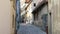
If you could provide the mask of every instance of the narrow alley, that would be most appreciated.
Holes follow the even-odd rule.
[[[16,19],[15,24],[15,33],[18,34],[48,34],[48,13],[49,15],[48,10],[48,1],[46,0],[15,0],[17,1],[11,5],[14,5],[12,7],[17,10],[16,11],[15,13],[17,14],[13,16],[17,16],[14,18]],[[15,8],[15,4],[16,2],[16,7]]]
[[[60,0],[0,0],[0,34],[60,34]]]
[[[48,22],[48,11],[47,11],[47,4],[48,2],[46,0],[44,1],[44,0],[39,0],[37,1],[37,0],[33,0],[33,1],[32,0],[25,0],[25,1],[24,0],[17,0],[17,4],[16,7],[17,7],[17,11],[16,11],[17,17],[16,17],[16,23],[17,25],[16,25],[17,34],[47,34],[48,33],[48,28],[47,28],[48,27],[48,23],[47,22]],[[19,7],[21,7],[19,8]],[[19,1],[20,1],[20,2]],[[39,4],[40,3],[40,4]],[[20,9],[21,9],[21,10]],[[21,12],[20,11],[21,11]],[[20,14],[21,13],[21,14]]]

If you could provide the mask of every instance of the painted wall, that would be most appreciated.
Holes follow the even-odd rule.
[[[0,0],[0,34],[10,34],[11,33],[10,30],[10,25],[11,21],[10,14],[10,0]]]

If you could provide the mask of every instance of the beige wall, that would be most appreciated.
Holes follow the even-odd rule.
[[[52,14],[52,19],[51,17],[52,21],[51,23],[53,24],[51,24],[52,26],[52,34],[60,34],[60,0],[49,0],[49,10]]]
[[[0,34],[10,34],[10,24],[11,22],[10,13],[11,15],[10,10],[10,0],[0,0]]]
[[[16,17],[15,11],[16,13],[15,8],[15,1],[10,1],[10,3],[11,9],[10,7],[11,11],[10,10],[11,14],[10,14],[12,19],[11,20],[11,34],[14,34],[15,32],[15,28],[16,30],[15,25],[16,27],[15,22],[15,15]]]

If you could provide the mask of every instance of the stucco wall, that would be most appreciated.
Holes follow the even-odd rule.
[[[10,11],[11,23],[11,34],[15,33],[15,25],[16,27],[15,22],[16,15],[15,12],[16,14],[15,7],[13,7],[15,3],[13,2],[15,1],[10,1],[10,7],[11,11]]]
[[[52,27],[52,34],[60,34],[60,0],[49,0],[49,12],[53,13],[52,14],[52,18],[51,16],[52,22],[51,21],[52,25],[51,23]]]
[[[0,34],[10,34],[11,33],[10,30],[10,25],[11,21],[10,14],[10,0],[0,0]]]
[[[39,11],[38,20],[41,21],[43,20],[41,19],[42,15],[47,14],[48,14],[47,8],[49,7],[46,5],[42,8],[43,9]]]
[[[46,4],[40,11],[39,9],[38,16],[38,20],[34,21],[36,22],[36,25],[42,26],[43,24],[43,20],[41,19],[42,15],[47,14],[48,14],[47,8],[48,8]]]

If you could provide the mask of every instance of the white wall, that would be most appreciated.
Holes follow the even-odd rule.
[[[10,15],[10,0],[0,0],[0,34],[10,34],[10,22],[11,24]]]
[[[39,5],[44,1],[42,0],[33,0],[31,4],[32,6],[31,7],[32,11],[38,7],[38,5]],[[34,6],[34,3],[36,3],[36,6]]]

